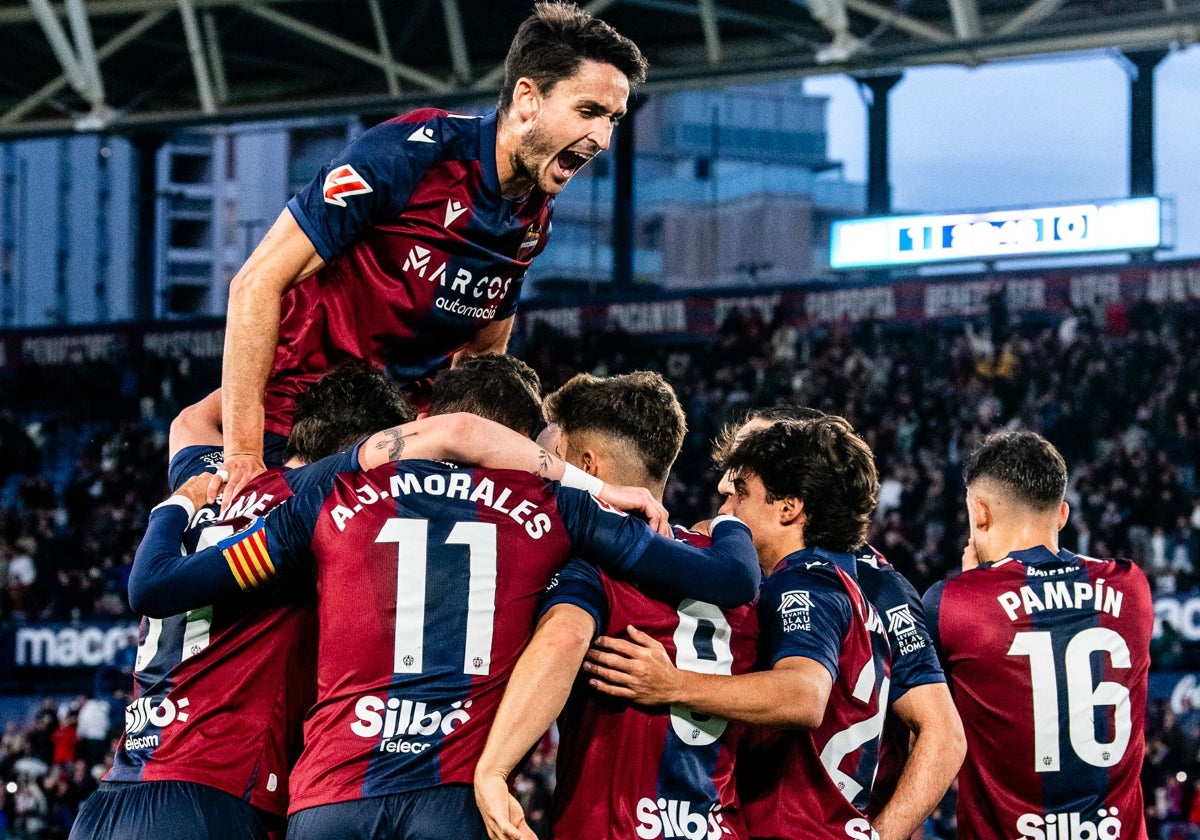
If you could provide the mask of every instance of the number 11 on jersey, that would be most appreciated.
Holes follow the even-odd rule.
[[[375,542],[397,544],[397,573],[394,648],[394,674],[419,674],[423,672],[426,593],[426,574],[429,561],[428,520],[392,518],[386,520]],[[497,571],[497,539],[495,523],[457,522],[447,537],[444,545],[466,545],[469,549],[469,581],[463,673],[469,675],[488,675],[490,670],[494,626]],[[435,550],[435,557],[442,552]]]

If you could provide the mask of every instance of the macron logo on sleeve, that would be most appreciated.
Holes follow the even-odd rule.
[[[344,164],[330,171],[326,177],[323,186],[324,202],[342,207],[347,207],[345,197],[370,193],[374,190],[350,164]]]

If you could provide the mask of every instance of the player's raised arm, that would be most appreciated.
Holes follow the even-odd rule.
[[[751,601],[757,593],[761,578],[758,557],[748,527],[734,516],[719,516],[713,522],[711,548],[700,548],[654,533],[646,523],[628,516],[585,494],[564,488],[558,495],[559,508],[577,554],[597,563],[608,572],[655,587],[667,597],[692,598],[722,607],[732,607]]]
[[[619,509],[642,514],[657,533],[670,537],[671,532],[666,509],[646,489],[607,484],[569,464],[525,436],[493,421],[465,412],[457,412],[424,418],[376,433],[358,447],[358,464],[364,471],[391,461],[406,459],[435,459],[495,469],[511,469],[529,472],[549,480],[561,482],[565,487],[587,491]]]
[[[264,394],[278,339],[282,296],[289,289],[318,270],[324,263],[310,239],[297,223],[290,210],[285,209],[231,282],[223,357],[222,384],[222,423],[227,477],[224,498],[233,499],[245,483],[266,468],[263,462]]]
[[[346,455],[336,455],[310,466],[295,470],[312,478],[305,490],[272,511],[269,519],[258,519],[242,531],[203,550],[188,555],[181,551],[182,538],[197,508],[204,504],[208,475],[203,473],[188,480],[172,496],[151,511],[145,535],[137,550],[129,580],[129,602],[133,611],[152,618],[168,617],[272,584],[290,567],[305,560],[313,522],[332,476],[347,466]]]
[[[490,354],[501,354],[506,352],[515,317],[511,316],[502,320],[492,322],[478,331],[472,341],[454,354],[453,360],[455,364],[468,357]]]

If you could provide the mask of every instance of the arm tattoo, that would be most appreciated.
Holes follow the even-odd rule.
[[[552,457],[546,450],[541,449],[538,455],[538,467],[536,473],[539,476],[545,478],[548,474],[553,461]]]
[[[378,450],[388,450],[388,459],[394,461],[399,459],[405,447],[405,438],[417,436],[419,432],[412,432],[407,435],[402,435],[398,428],[390,428],[384,430],[380,433],[385,437],[377,443],[375,447]]]

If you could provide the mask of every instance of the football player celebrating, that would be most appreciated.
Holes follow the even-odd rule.
[[[1141,784],[1150,639],[1153,626],[1152,600],[1145,573],[1128,561],[1085,558],[1059,546],[1058,533],[1067,520],[1067,468],[1059,452],[1042,436],[1026,431],[993,434],[964,462],[971,548],[963,557],[978,566],[931,588],[924,596],[929,627],[946,666],[951,688],[965,727],[969,748],[959,779],[958,830],[962,840],[1074,840],[1078,838],[1146,840]]]

